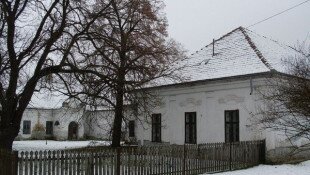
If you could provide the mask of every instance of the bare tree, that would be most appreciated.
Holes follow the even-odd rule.
[[[98,17],[102,17],[106,12],[106,8],[111,4],[107,1],[101,1],[101,8],[94,9],[91,2],[80,0],[81,1],[59,0],[50,1],[26,0],[1,0],[0,4],[0,99],[1,108],[0,117],[0,148],[11,149],[14,138],[18,135],[23,114],[31,99],[35,91],[42,90],[46,85],[43,80],[50,80],[55,76],[59,77],[65,74],[90,72],[92,71],[86,71],[85,66],[74,53],[79,47],[77,42],[88,30]],[[65,79],[59,78],[60,81]],[[41,78],[48,77],[45,79]]]
[[[310,145],[310,55],[309,57],[310,47],[306,49],[304,43],[302,49],[299,49],[301,53],[299,56],[287,59],[285,62],[288,74],[276,73],[272,78],[268,80],[268,87],[260,93],[263,96],[264,106],[260,111],[260,116],[258,122],[262,124],[265,127],[285,134],[290,142],[294,145],[294,141],[300,139],[308,140],[304,145],[300,146],[304,148]]]
[[[95,99],[96,103],[101,99],[105,105],[114,110],[114,119],[112,133],[112,146],[116,147],[120,146],[121,135],[122,131],[122,122],[127,119],[124,116],[125,106],[139,106],[136,102],[142,102],[145,97],[139,90],[139,100],[135,100],[137,93],[133,93],[133,90],[140,89],[158,81],[159,78],[165,77],[174,80],[181,80],[181,76],[177,75],[177,71],[182,66],[176,66],[178,61],[185,58],[184,53],[179,44],[168,38],[167,29],[167,21],[162,10],[164,6],[162,1],[154,0],[112,0],[111,5],[108,10],[110,12],[108,16],[97,21],[92,27],[87,38],[83,41],[84,45],[91,43],[93,49],[83,51],[90,69],[96,70],[97,74],[87,74],[77,76],[84,92],[79,93],[79,95],[86,95]],[[100,8],[100,2],[96,5]]]

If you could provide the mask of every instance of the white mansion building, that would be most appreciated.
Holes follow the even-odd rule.
[[[266,86],[266,79],[273,73],[286,71],[282,60],[300,54],[290,47],[262,36],[240,27],[223,36],[190,56],[187,61],[188,67],[181,73],[192,78],[188,81],[174,84],[169,83],[154,87],[148,89],[157,93],[162,100],[162,104],[154,108],[148,122],[129,121],[130,136],[134,136],[140,144],[150,144],[154,142],[176,144],[192,144],[255,140],[266,139],[267,149],[272,150],[281,147],[290,146],[283,134],[264,130],[251,124],[253,116],[257,111],[257,107],[263,105],[257,93],[257,88]],[[46,135],[52,135],[56,139],[65,139],[91,137],[107,139],[109,134],[109,122],[98,116],[106,116],[107,111],[87,111],[79,107],[60,107],[47,109],[39,108],[28,108],[23,118],[20,137],[25,138],[31,137],[31,128],[39,121],[46,126]],[[89,115],[97,116],[95,121],[90,121]],[[304,140],[296,140],[296,144],[302,144]],[[146,116],[136,116],[143,120]]]

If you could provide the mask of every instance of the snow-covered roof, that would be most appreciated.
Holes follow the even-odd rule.
[[[286,73],[286,67],[284,63],[284,60],[300,55],[300,53],[291,47],[260,35],[242,27],[239,27],[221,37],[190,56],[190,57],[180,62],[176,66],[187,66],[178,73],[185,77],[184,82],[190,82],[202,80],[208,80],[220,78],[239,76],[268,72],[274,70],[279,72]],[[44,93],[38,93],[33,96],[30,106],[45,108],[56,108],[61,107],[62,102],[66,100],[66,97],[59,95],[60,96]],[[157,79],[155,83],[151,86],[171,85],[177,83],[167,79]]]
[[[188,65],[181,71],[181,75],[188,78],[183,82],[190,82],[194,81],[215,79],[219,78],[239,76],[259,73],[268,72],[274,70],[279,72],[286,73],[286,67],[283,61],[296,56],[300,53],[291,47],[257,34],[249,30],[242,27],[240,27],[223,36],[205,47],[191,55],[188,59],[184,60],[182,64]],[[162,85],[175,84],[168,81],[159,80],[159,85]]]

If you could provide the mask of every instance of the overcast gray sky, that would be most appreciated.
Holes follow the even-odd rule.
[[[164,0],[166,5],[165,12],[166,12],[169,24],[169,32],[170,36],[179,42],[191,53],[210,43],[213,38],[218,38],[223,35],[240,26],[246,27],[250,25],[302,2],[306,0]],[[257,33],[282,42],[291,45],[295,45],[299,39],[299,41],[303,40],[308,36],[310,39],[310,2],[308,2],[283,14],[250,28],[249,29]]]

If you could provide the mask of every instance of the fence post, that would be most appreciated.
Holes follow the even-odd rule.
[[[266,139],[265,139],[261,141],[260,146],[260,150],[259,155],[260,153],[259,158],[259,162],[262,164],[266,163]]]
[[[186,144],[184,144],[183,149],[183,170],[182,168],[183,173],[181,174],[186,175]]]
[[[92,151],[89,153],[91,154],[90,158],[91,156],[90,165],[90,172],[89,170],[90,175],[93,175],[94,173],[94,152]]]
[[[231,172],[232,169],[232,142],[229,142],[229,152],[230,150],[229,159],[229,168]]]
[[[14,160],[10,160],[12,161],[12,175],[17,175],[18,173],[18,151],[13,151],[12,158]]]
[[[116,170],[115,171],[116,175],[120,175],[121,160],[121,147],[119,147],[118,149],[117,147],[116,161],[116,168],[115,166]]]

